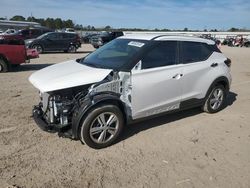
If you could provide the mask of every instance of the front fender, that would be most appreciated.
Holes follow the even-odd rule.
[[[125,105],[120,99],[120,95],[116,93],[110,92],[102,92],[92,96],[90,95],[86,96],[85,99],[81,102],[81,106],[77,109],[75,111],[73,114],[72,119],[72,138],[74,139],[78,139],[79,135],[78,133],[81,123],[82,120],[87,113],[96,106],[102,103],[113,103],[118,104],[121,109],[123,113],[126,113],[125,109]]]

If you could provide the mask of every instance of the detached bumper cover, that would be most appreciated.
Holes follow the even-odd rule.
[[[35,121],[39,128],[43,130],[44,131],[52,133],[58,132],[58,134],[60,137],[64,137],[72,139],[74,139],[72,135],[72,130],[70,125],[69,125],[62,127],[57,126],[59,125],[52,124],[48,124],[44,118],[43,117],[43,112],[41,108],[41,106],[37,105],[39,106],[34,106],[33,110],[32,112],[34,121]]]
[[[43,112],[40,106],[34,106],[33,110],[32,112],[34,121],[35,121],[39,128],[40,128],[44,131],[51,132],[56,132],[59,130],[56,130],[54,126],[50,125],[44,120],[43,116]]]

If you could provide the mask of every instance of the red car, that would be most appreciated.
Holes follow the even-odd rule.
[[[15,33],[9,34],[3,34],[0,36],[6,39],[21,39],[23,40],[36,38],[40,36],[45,33],[54,31],[46,28],[33,28],[31,29],[24,29],[20,30]]]
[[[26,49],[25,44],[23,40],[15,40],[9,39],[11,40],[0,38],[0,72],[6,72],[10,71],[12,67],[15,67],[23,63],[28,62],[29,62],[29,59],[35,58],[39,57],[39,56],[38,52],[34,49]]]

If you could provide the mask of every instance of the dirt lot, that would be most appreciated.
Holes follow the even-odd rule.
[[[185,111],[180,113],[154,119],[127,127],[120,142],[108,148],[100,150],[93,150],[77,141],[58,137],[57,134],[52,134],[42,131],[36,126],[31,117],[32,106],[38,103],[38,92],[28,81],[28,77],[35,71],[54,63],[83,56],[94,49],[85,44],[78,54],[55,53],[51,54],[42,54],[39,59],[33,60],[31,64],[24,65],[17,71],[0,75],[0,183],[0,187],[68,187],[179,187],[213,187],[238,187],[250,187],[250,65],[250,48],[235,48],[223,47],[223,52],[233,60],[232,68],[233,82],[230,94],[228,98],[228,106],[222,111],[213,115],[206,114],[197,109]]]

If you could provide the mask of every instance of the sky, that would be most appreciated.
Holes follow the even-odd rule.
[[[8,19],[16,15],[21,15],[25,17],[32,15],[37,18],[45,18],[49,17],[67,19],[72,19],[74,23],[85,26],[89,25],[97,27],[103,27],[109,25],[114,28],[137,28],[152,29],[157,28],[161,29],[165,28],[170,29],[183,29],[183,28],[204,30],[205,29],[213,29],[226,30],[233,27],[250,29],[250,0],[1,0],[0,7],[0,17],[7,17]]]

